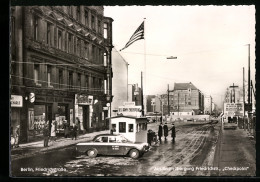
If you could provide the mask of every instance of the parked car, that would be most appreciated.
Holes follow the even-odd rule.
[[[122,135],[114,134],[103,134],[95,136],[93,140],[89,142],[83,142],[76,144],[76,150],[79,152],[86,153],[89,157],[93,158],[97,156],[98,154],[103,155],[127,155],[134,159],[141,157],[144,153],[148,151],[149,147],[148,143],[144,143],[138,142],[135,143],[128,140],[123,136]]]

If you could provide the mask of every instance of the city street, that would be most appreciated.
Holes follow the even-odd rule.
[[[163,137],[162,144],[157,144],[152,146],[151,150],[142,157],[137,160],[132,159],[126,156],[99,156],[95,158],[90,158],[86,155],[77,153],[74,146],[50,152],[45,154],[41,154],[26,158],[16,160],[12,162],[12,174],[15,176],[166,176],[199,175],[210,175],[211,170],[205,170],[200,167],[207,166],[212,166],[220,125],[215,121],[203,124],[193,123],[176,123],[176,143],[171,143],[170,132],[166,142]],[[157,132],[158,124],[153,123],[148,125],[148,129],[151,129]]]

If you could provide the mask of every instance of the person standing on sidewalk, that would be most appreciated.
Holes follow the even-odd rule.
[[[49,133],[49,129],[48,124],[46,124],[43,130],[44,142],[44,147],[48,147]]]
[[[68,138],[69,134],[69,126],[67,120],[64,120],[64,134],[65,138]]]
[[[158,135],[160,143],[161,143],[161,139],[163,130],[162,124],[160,124],[159,127],[158,131]]]
[[[76,124],[74,123],[76,122],[73,122],[72,129],[72,141],[75,137],[75,141],[77,138],[77,132],[78,128]]]
[[[171,131],[172,142],[175,143],[175,139],[176,135],[175,126],[173,122],[172,124],[172,128],[168,131],[172,130]]]
[[[16,128],[14,136],[15,140],[15,142],[14,147],[17,148],[19,147],[19,143],[20,129],[20,125],[17,125]]]
[[[51,139],[54,141],[56,141],[56,129],[55,120],[53,120],[51,124]]]
[[[165,142],[167,140],[168,132],[168,127],[166,122],[163,127],[164,132]]]

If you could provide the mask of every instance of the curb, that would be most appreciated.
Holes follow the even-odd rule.
[[[42,148],[38,150],[37,149],[34,151],[27,153],[16,156],[15,155],[11,155],[11,154],[10,152],[10,157],[11,161],[13,161],[29,157],[34,156],[39,154],[43,154],[51,152],[57,150],[61,149],[75,145],[80,142],[84,141],[88,142],[86,141],[92,141],[90,140],[94,137],[92,136],[88,136],[80,138],[79,138],[76,140],[75,140],[71,143],[59,146],[54,146],[56,147],[49,146],[53,148],[46,147],[48,148]],[[105,132],[99,133],[100,134],[107,132],[107,130],[103,131]],[[96,136],[98,134],[97,132]],[[61,140],[60,142],[62,142]]]

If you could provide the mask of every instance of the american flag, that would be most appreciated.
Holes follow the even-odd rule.
[[[123,48],[119,51],[121,51],[125,49],[135,42],[136,41],[141,40],[139,39],[144,39],[144,20],[134,33],[124,47],[125,48]]]

